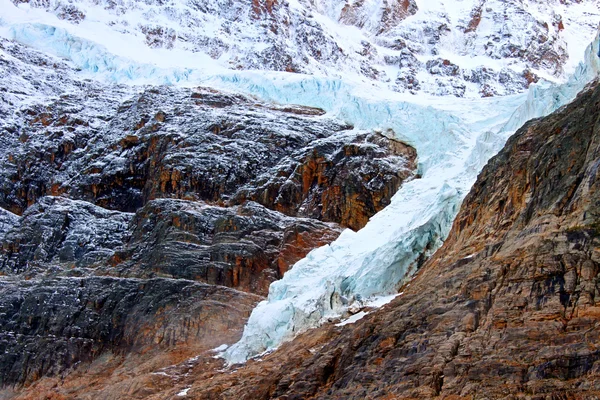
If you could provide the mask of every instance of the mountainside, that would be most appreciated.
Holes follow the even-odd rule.
[[[600,4],[598,0],[558,1],[517,0],[358,0],[126,1],[0,0],[0,399],[335,398],[526,397],[554,396],[597,397],[597,233],[595,185],[600,125]]]
[[[313,107],[272,105],[254,98],[205,88],[127,87],[80,79],[70,65],[5,39],[1,43],[4,80],[0,203],[1,207],[0,287],[2,291],[0,331],[0,384],[5,385],[29,383],[45,375],[55,375],[108,353],[145,355],[154,344],[160,344],[157,369],[191,354],[237,340],[253,305],[267,293],[268,286],[311,250],[334,240],[346,225],[360,230],[372,215],[386,206],[402,182],[416,177],[416,153],[413,147],[376,132],[355,130]],[[211,285],[224,285],[244,292]],[[188,351],[176,350],[184,344]]]
[[[112,1],[12,0],[24,10],[33,9],[29,14],[6,22],[28,21],[10,25],[12,37],[41,49],[63,53],[73,51],[54,40],[65,35],[76,35],[100,43],[117,56],[155,62],[163,66],[181,66],[204,69],[210,73],[222,68],[271,70],[321,75],[381,83],[394,91],[463,97],[497,96],[522,92],[532,83],[542,79],[558,81],[565,77],[579,60],[578,56],[587,44],[586,39],[595,31],[600,13],[598,0],[558,1],[471,0],[458,2],[445,0],[427,1],[408,0],[312,1],[305,0],[181,1]],[[113,74],[120,60],[113,60],[95,66],[90,63],[83,67],[105,70]],[[40,18],[39,9],[50,11],[55,18]],[[38,23],[45,20],[59,30]],[[85,42],[77,47],[86,48],[91,46]],[[98,57],[93,54],[75,57]]]
[[[132,398],[165,398],[178,397],[247,399],[268,398],[506,398],[593,398],[600,394],[599,375],[598,283],[599,263],[597,168],[600,155],[600,84],[596,81],[580,94],[575,101],[550,116],[528,122],[484,168],[462,206],[445,244],[420,270],[416,277],[402,288],[400,296],[380,310],[372,311],[355,322],[327,325],[305,333],[274,352],[235,368],[219,370],[223,364],[208,353],[165,370],[173,380],[140,387],[139,382],[147,382],[149,374],[141,374],[125,387]],[[113,384],[85,394],[77,392],[85,378],[75,372],[59,385],[56,380],[44,379],[28,389],[30,399],[43,392],[80,398],[118,398],[124,388]],[[90,366],[89,373],[99,376],[93,389],[107,382],[97,373],[102,364]]]
[[[341,326],[331,325],[308,332],[257,362],[207,378],[199,367],[196,372],[201,378],[188,380],[190,398],[278,398],[282,399],[321,398],[526,398],[539,399],[554,398],[587,399],[600,395],[599,281],[598,181],[597,168],[600,163],[600,83],[596,81],[567,106],[546,118],[530,121],[511,138],[502,151],[486,165],[462,206],[448,239],[393,302],[352,324]]]

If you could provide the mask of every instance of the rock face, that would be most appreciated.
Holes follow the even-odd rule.
[[[415,176],[417,154],[413,148],[377,133],[360,132],[325,116],[323,110],[299,106],[277,106],[248,97],[199,88],[193,90],[164,87],[135,89],[76,80],[67,65],[56,64],[53,59],[6,40],[2,46],[8,78],[21,75],[31,86],[9,81],[5,98],[2,146],[4,155],[0,161],[0,206],[23,216],[17,224],[14,214],[5,213],[16,229],[3,239],[2,272],[33,274],[50,269],[69,270],[69,274],[86,274],[81,268],[94,267],[104,274],[141,277],[164,276],[200,280],[265,294],[269,285],[309,251],[336,238],[341,227],[319,222],[331,222],[359,230],[373,214],[385,207],[402,182]],[[71,88],[69,95],[61,95],[61,84]],[[35,83],[35,76],[43,77],[43,85]]]
[[[267,293],[269,285],[313,249],[334,241],[345,226],[360,230],[372,215],[385,206],[403,182],[416,177],[416,150],[376,132],[363,132],[329,117],[320,109],[272,104],[249,97],[202,88],[150,87],[126,87],[80,79],[69,64],[0,38],[0,74],[6,87],[0,94],[0,387],[0,397],[18,395],[10,389],[80,373],[82,365],[97,373],[96,384],[112,388],[98,397],[143,398],[174,383],[168,366],[181,365],[216,346],[237,341],[252,308]]]
[[[152,199],[167,197],[203,201],[224,206],[237,205],[249,199],[288,215],[315,218],[360,230],[373,214],[385,207],[402,182],[414,176],[416,168],[416,151],[411,147],[378,134],[355,131],[348,126],[325,116],[323,110],[298,106],[281,106],[264,103],[249,97],[218,92],[203,87],[193,90],[165,87],[146,88],[129,96],[124,88],[72,82],[73,92],[58,98],[53,96],[40,104],[35,102],[20,109],[6,110],[4,149],[6,155],[0,162],[0,206],[19,215],[45,195],[64,195],[118,211],[134,212]],[[45,68],[52,60],[37,61],[40,54],[12,44],[5,44],[6,51],[12,57],[8,63],[15,72],[24,73],[30,67],[40,69],[50,83],[61,79],[60,69]]]
[[[2,237],[2,263],[0,271],[6,274],[17,274],[23,272],[31,275],[60,265],[64,268],[86,268],[103,261],[114,253],[114,249],[122,245],[129,237],[128,226],[133,215],[104,209],[83,201],[75,201],[64,198],[47,196],[42,198],[32,206],[28,208],[21,218],[14,220],[10,230]]]
[[[330,137],[313,142],[310,146],[295,153],[292,158],[281,163],[266,174],[261,175],[254,187],[244,188],[238,192],[233,202],[239,202],[244,199],[250,199],[288,215],[308,217],[339,223],[355,230],[362,228],[371,216],[389,204],[391,197],[403,181],[413,177],[416,169],[416,151],[412,147],[377,133],[356,135],[348,143],[348,137],[338,136]]]
[[[144,280],[93,277],[89,278],[52,278],[27,281],[3,278],[0,284],[0,385],[29,383],[43,376],[60,374],[82,363],[88,363],[107,350],[114,353],[143,352],[159,347],[165,352],[177,346],[189,346],[205,350],[219,345],[224,341],[235,339],[249,314],[259,297],[226,288],[188,281],[160,279]]]
[[[151,276],[155,275],[197,280],[212,284],[228,286],[263,295],[268,293],[269,284],[278,279],[297,261],[312,249],[330,243],[340,234],[338,226],[309,219],[290,218],[252,202],[228,208],[210,206],[204,203],[165,199],[151,201],[137,212],[131,224],[133,230],[126,246],[115,253],[108,266],[100,267],[108,273],[131,276]]]
[[[188,394],[193,398],[369,398],[594,398],[600,395],[599,308],[599,262],[598,199],[600,194],[597,167],[600,162],[600,83],[595,82],[580,94],[574,102],[546,118],[530,121],[510,139],[503,150],[487,164],[464,203],[446,243],[422,268],[416,277],[391,304],[350,325],[323,327],[300,336],[260,362],[252,362],[234,372],[200,377]]]

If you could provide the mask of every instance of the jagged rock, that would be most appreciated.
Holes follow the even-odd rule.
[[[147,88],[131,97],[123,88],[82,82],[79,89],[43,104],[34,103],[15,111],[4,128],[3,151],[7,156],[0,160],[0,206],[19,214],[45,195],[62,195],[91,202],[102,207],[125,212],[134,212],[152,199],[168,197],[229,205],[239,204],[247,198],[292,216],[307,216],[360,229],[373,214],[385,206],[403,181],[414,176],[416,155],[413,148],[377,135],[353,130],[347,125],[324,116],[322,110],[308,107],[272,105],[246,96],[224,93],[205,88],[189,89],[166,87]],[[33,61],[29,53],[17,46],[6,46],[16,57],[9,63],[18,73]],[[92,91],[102,91],[102,97]],[[342,183],[348,187],[341,191]]]
[[[205,350],[237,339],[241,328],[259,297],[230,289],[182,280],[155,279],[148,280],[95,277],[91,278],[53,278],[27,281],[2,278],[0,286],[0,385],[31,383],[42,376],[60,374],[79,365],[86,365],[105,350],[123,354],[135,350],[141,352],[159,348],[166,351],[177,346],[189,346]]]
[[[166,3],[161,0],[132,0],[124,2],[109,0],[81,0],[75,6],[66,0],[13,0],[14,4],[28,3],[30,7],[41,8],[74,25],[101,12],[107,18],[96,21],[109,31],[144,38],[145,47],[171,49],[192,54],[204,53],[222,68],[284,71],[338,77],[357,74],[379,85],[388,85],[392,90],[473,97],[522,93],[529,85],[520,78],[526,70],[540,71],[540,76],[563,77],[566,66],[572,66],[569,56],[576,57],[572,38],[593,35],[598,19],[598,0],[565,1],[561,0],[540,1],[484,0],[457,3],[445,0],[419,6],[415,0],[301,0],[297,1],[277,0],[194,0]],[[441,56],[464,69],[465,77],[482,68],[491,69],[483,82],[468,85],[461,76],[450,82],[429,71],[426,62]],[[403,67],[415,70],[410,76],[418,77],[419,85],[408,85],[401,80],[407,76],[406,71],[397,72],[387,67],[391,60],[403,58]],[[499,82],[497,76],[506,65],[515,73],[510,82]],[[81,64],[84,69],[105,68],[105,62]],[[38,33],[31,34],[26,31],[17,37],[27,42]],[[472,58],[477,64],[462,62],[464,56]],[[466,87],[462,90],[451,90],[462,84]],[[412,63],[418,59],[425,62]]]
[[[15,214],[11,213],[11,212],[0,208],[0,238],[4,237],[4,235],[19,223],[20,217]]]
[[[93,274],[102,274],[148,278],[158,276],[197,280],[207,283],[232,287],[266,296],[270,283],[278,279],[296,262],[314,248],[330,243],[342,230],[336,225],[303,218],[291,218],[252,202],[232,207],[209,206],[205,203],[168,199],[153,200],[134,214],[107,210],[86,202],[48,196],[42,198],[21,217],[5,212],[7,232],[1,240],[0,265],[2,274],[33,276],[39,273],[55,273],[71,275],[87,275],[92,267]]]
[[[212,284],[228,286],[263,295],[267,294],[270,283],[278,279],[297,261],[302,258],[312,249],[331,242],[340,234],[338,226],[309,219],[291,218],[252,202],[233,207],[212,206],[202,203],[168,199],[153,200],[136,213],[131,223],[131,238],[125,247],[117,252],[110,261],[111,266],[102,268],[108,273],[130,276],[150,276],[155,275],[198,280]]]
[[[110,211],[86,202],[48,196],[42,198],[34,205],[26,210],[22,217],[16,219],[1,241],[0,271],[5,274],[17,274],[25,271],[29,274],[60,265],[65,269],[89,267],[110,257],[129,237],[128,226],[133,214]]]
[[[346,3],[341,9],[339,17],[339,21],[348,25],[353,25],[380,34],[388,31],[396,27],[406,18],[416,13],[418,9],[416,2],[413,0],[404,0],[400,1],[396,0],[383,0],[374,16],[373,14],[372,5],[363,1],[359,1],[352,3]]]
[[[310,217],[325,221],[337,222],[356,230],[364,226],[370,217],[388,205],[392,196],[403,181],[413,177],[416,170],[416,152],[414,148],[401,142],[388,138],[378,133],[356,135],[349,144],[347,136],[335,136],[313,142],[310,146],[299,151],[267,173],[262,175],[251,188],[242,188],[233,201],[238,202],[242,199],[251,199],[288,215]]]

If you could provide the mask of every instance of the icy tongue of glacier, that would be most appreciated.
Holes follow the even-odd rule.
[[[363,229],[357,232],[347,230],[332,244],[315,250],[297,264],[280,280],[271,285],[268,298],[255,308],[245,328],[242,339],[222,354],[229,364],[244,362],[249,358],[276,347],[281,343],[310,328],[318,326],[329,318],[342,315],[353,301],[364,301],[373,296],[393,293],[422,253],[432,253],[446,236],[461,202],[483,166],[504,144],[507,138],[528,119],[545,115],[567,103],[592,79],[600,73],[600,60],[596,52],[600,39],[597,35],[593,43],[587,48],[584,59],[568,82],[559,86],[532,87],[525,101],[520,97],[474,102],[472,111],[481,116],[487,111],[492,117],[469,121],[458,121],[432,108],[411,109],[407,115],[402,112],[405,105],[388,103],[390,118],[379,115],[396,132],[416,144],[420,156],[428,160],[422,178],[406,183],[393,198],[391,205],[373,217]],[[348,98],[340,114],[352,119],[352,109],[370,119],[375,109],[355,99]],[[508,111],[515,102],[522,102],[520,106],[512,113]],[[405,126],[412,116],[419,122],[415,125]],[[276,93],[268,93],[268,97],[281,100]],[[419,113],[429,113],[429,118]]]

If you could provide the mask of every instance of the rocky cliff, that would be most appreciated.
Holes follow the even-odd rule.
[[[346,324],[329,324],[303,334],[272,353],[242,365],[226,368],[209,353],[154,371],[121,366],[119,372],[135,371],[137,375],[121,381],[105,371],[111,367],[109,360],[92,364],[83,373],[81,367],[61,379],[43,378],[19,394],[22,399],[45,395],[61,398],[169,398],[294,399],[317,398],[524,398],[537,399],[560,398],[587,399],[600,395],[599,381],[598,276],[598,166],[600,162],[600,83],[592,83],[571,103],[548,117],[530,121],[511,138],[502,151],[487,164],[463,204],[448,239],[393,302],[378,310],[362,310],[367,316]],[[137,330],[116,334],[121,343],[134,344]],[[116,284],[111,278],[94,278],[71,290],[81,291],[103,279]],[[2,315],[14,326],[24,318],[13,311]],[[89,303],[86,312],[96,315],[98,303]],[[4,297],[3,304],[18,304],[9,297]],[[139,340],[156,338],[154,331]],[[37,284],[19,283],[27,289]],[[43,320],[34,326],[49,326]],[[33,299],[23,304],[34,307]],[[86,374],[94,377],[92,384]]]
[[[189,398],[273,398],[287,399],[318,398],[596,398],[600,393],[599,381],[598,276],[598,190],[597,167],[600,162],[600,84],[596,81],[580,94],[574,102],[546,118],[530,121],[511,138],[502,151],[487,164],[464,202],[447,241],[392,303],[352,324],[342,326],[330,325],[306,333],[259,361],[250,361],[246,366],[218,374],[197,373],[201,378],[189,380]]]
[[[128,87],[81,79],[71,65],[4,39],[0,43],[5,87],[2,92],[0,166],[0,285],[0,386],[24,385],[46,376],[59,376],[80,366],[98,363],[109,370],[125,365],[129,357],[155,371],[221,344],[237,340],[253,306],[266,294],[269,286],[311,250],[335,240],[345,226],[358,230],[378,211],[385,207],[403,182],[417,177],[415,148],[377,132],[356,130],[315,108],[268,103],[251,97],[200,87],[194,89],[162,86]]]

